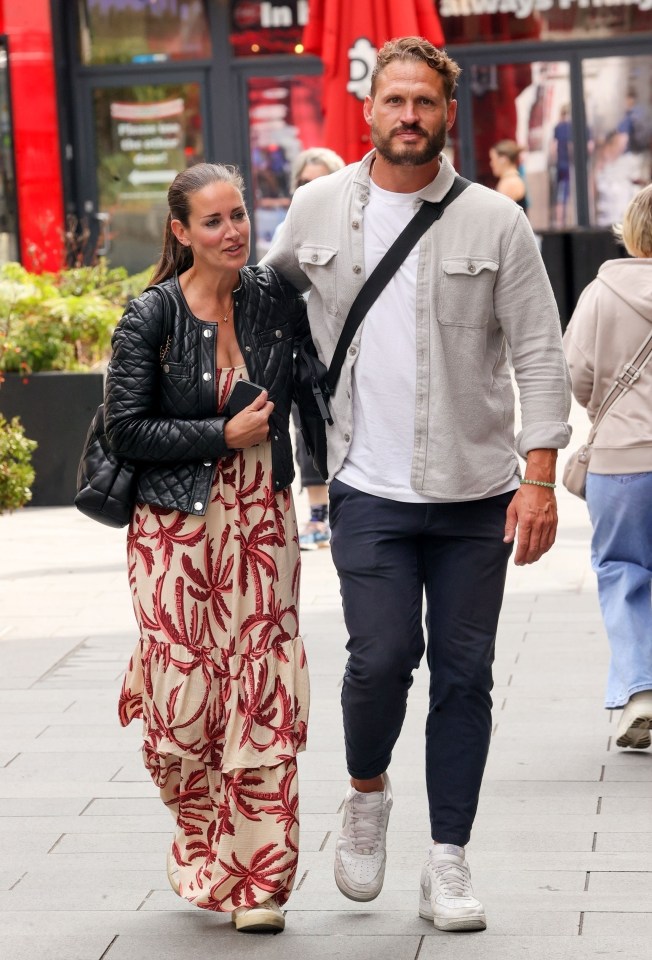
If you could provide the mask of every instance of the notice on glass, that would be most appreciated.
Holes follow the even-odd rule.
[[[121,158],[119,198],[152,198],[166,195],[169,186],[176,174],[186,166],[184,155],[185,141],[185,128],[183,123],[184,103],[183,97],[155,103],[131,102],[111,102],[110,107],[114,148]]]

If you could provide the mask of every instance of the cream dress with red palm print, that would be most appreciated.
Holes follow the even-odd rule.
[[[197,906],[222,912],[260,903],[273,896],[283,905],[291,891],[297,866],[299,827],[296,753],[305,748],[309,693],[306,659],[298,629],[299,547],[291,491],[273,492],[271,442],[265,442],[218,461],[207,513],[202,517],[149,505],[136,505],[128,536],[129,576],[141,637],[125,676],[120,703],[120,719],[124,726],[136,717],[143,717],[145,763],[177,825],[167,865],[171,881],[178,894]],[[244,366],[218,371],[218,409],[222,409],[236,379],[247,375]]]

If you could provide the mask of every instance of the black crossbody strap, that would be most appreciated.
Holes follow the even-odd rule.
[[[335,349],[326,379],[326,384],[331,394],[335,390],[346,354],[358,328],[373,304],[419,240],[429,227],[441,217],[446,207],[462,193],[471,183],[465,179],[456,175],[453,184],[446,195],[438,202],[424,201],[418,211],[381,259],[358,293],[351,307]]]

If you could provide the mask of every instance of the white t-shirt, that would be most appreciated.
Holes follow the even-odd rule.
[[[446,502],[415,492],[410,483],[414,447],[417,367],[416,356],[416,297],[419,248],[419,243],[413,249],[372,306],[363,322],[359,354],[353,369],[353,426],[351,447],[336,478],[354,488],[377,496],[405,502],[424,503]],[[372,182],[364,217],[364,241],[365,273],[368,277],[391,245],[416,213],[420,192],[405,194],[386,191]],[[515,479],[491,495],[515,489],[519,482]]]
[[[353,438],[348,454],[337,479],[353,487],[375,495],[403,501],[427,502],[431,499],[416,492],[409,486],[414,445],[416,389],[416,295],[419,248],[417,244],[369,310],[363,325],[359,354],[353,369]],[[364,216],[364,241],[365,273],[368,277],[391,245],[413,217],[418,207],[419,192],[409,194],[389,192],[371,182],[369,199]]]

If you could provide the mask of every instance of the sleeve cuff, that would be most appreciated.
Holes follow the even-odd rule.
[[[568,446],[572,432],[572,428],[568,422],[543,421],[529,425],[519,432],[516,438],[516,449],[521,457],[526,458],[531,449],[563,449]]]

